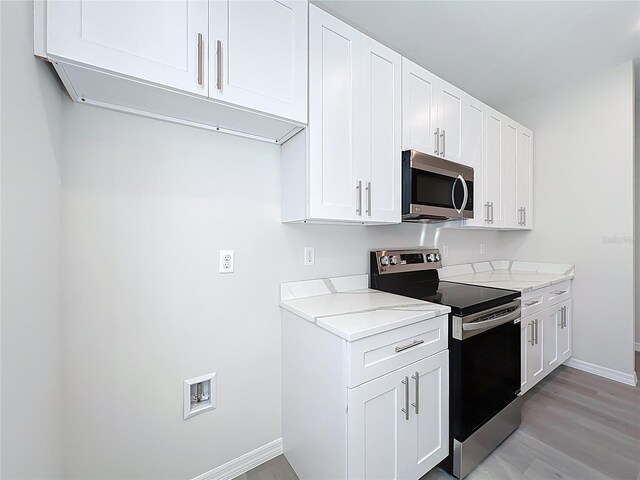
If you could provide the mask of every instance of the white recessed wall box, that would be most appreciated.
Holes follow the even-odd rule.
[[[184,381],[183,392],[184,418],[185,420],[193,416],[216,408],[216,372],[189,379]]]

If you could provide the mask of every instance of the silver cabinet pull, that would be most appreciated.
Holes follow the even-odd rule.
[[[535,345],[534,340],[533,326],[533,322],[529,322],[528,326],[527,327],[527,331],[529,334],[529,327],[531,327],[531,331],[529,339],[527,340],[530,345],[533,346]]]
[[[555,292],[551,292],[555,295],[561,295],[567,293],[567,290],[559,290]]]
[[[445,157],[445,130],[443,129],[440,135],[442,140],[442,148],[440,152],[441,156]]]
[[[522,207],[518,209],[518,225],[521,226],[524,224],[523,221],[523,209]]]
[[[409,380],[407,376],[405,376],[403,381],[402,379],[402,383],[404,386],[404,406],[405,407],[400,410],[405,414],[405,419],[409,421]]]
[[[484,204],[485,210],[485,222],[489,223],[490,222],[489,215],[489,202],[487,202]]]
[[[536,304],[539,303],[539,300],[532,300],[534,301],[526,302],[525,301],[525,306],[527,306],[528,307]]]
[[[366,184],[365,188],[367,196],[367,205],[366,212],[367,216],[371,217],[371,209],[372,211],[371,204],[372,197],[371,190],[371,183],[369,180]]]
[[[522,207],[522,226],[526,226],[526,207]]]
[[[414,375],[412,375],[412,379],[414,379],[415,383],[415,402],[411,404],[414,408],[415,414],[418,415],[419,413],[419,372],[416,371]]]
[[[356,215],[361,216],[362,214],[362,197],[361,193],[362,185],[362,180],[361,182],[360,180],[356,182]]]
[[[222,92],[222,70],[223,66],[222,57],[222,42],[219,40],[217,40],[216,45],[216,56],[217,68],[216,85],[218,90]]]
[[[489,201],[490,215],[490,221],[489,221],[492,225],[494,222],[494,205],[492,200],[490,203]]]
[[[402,346],[396,346],[395,348],[395,352],[398,353],[403,351],[414,347],[424,343],[424,340],[413,340],[413,342],[409,344]]]
[[[567,326],[567,308],[568,307],[564,306],[562,308],[562,324],[563,322],[562,328],[566,328]]]
[[[537,319],[535,319],[535,344],[537,345],[539,342],[539,336],[538,338],[539,330],[539,320]]]
[[[435,141],[436,139],[435,145],[435,149],[434,153],[437,155],[441,154],[440,153],[440,129],[438,128],[436,128],[435,135]]]
[[[204,47],[203,34],[198,32],[197,37],[197,84],[203,87],[204,81]]]

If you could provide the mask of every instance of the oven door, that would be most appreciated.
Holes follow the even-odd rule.
[[[485,312],[468,317],[452,317],[452,334],[456,331],[457,318],[462,322],[462,339],[457,339],[452,335],[450,340],[451,433],[460,443],[466,439],[516,398],[519,392],[521,382],[520,355],[520,303],[518,299],[509,306],[498,307],[493,314]],[[510,310],[516,303],[518,308]]]
[[[412,151],[403,152],[403,219],[442,219],[473,218],[473,169],[469,167],[442,159]]]

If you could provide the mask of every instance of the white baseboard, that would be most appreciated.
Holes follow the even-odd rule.
[[[635,350],[636,352],[640,352],[640,342],[635,342]]]
[[[283,453],[283,446],[282,439],[280,438],[271,442],[241,456],[224,464],[194,478],[193,480],[230,480],[270,460]]]
[[[637,385],[637,379],[635,374],[629,374],[591,363],[576,359],[572,357],[565,361],[564,365],[574,368],[622,383],[633,386]]]

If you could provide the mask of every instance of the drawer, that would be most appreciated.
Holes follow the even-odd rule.
[[[546,306],[548,307],[554,304],[567,300],[571,298],[571,281],[567,281],[554,285],[550,286],[545,292],[545,298]]]
[[[446,349],[448,344],[448,315],[442,315],[437,317],[361,339],[353,342],[347,342],[347,387],[351,388]]]
[[[523,317],[530,314],[538,312],[546,307],[545,295],[543,290],[537,290],[539,291],[534,291],[527,294],[522,297],[521,306],[521,316]]]

